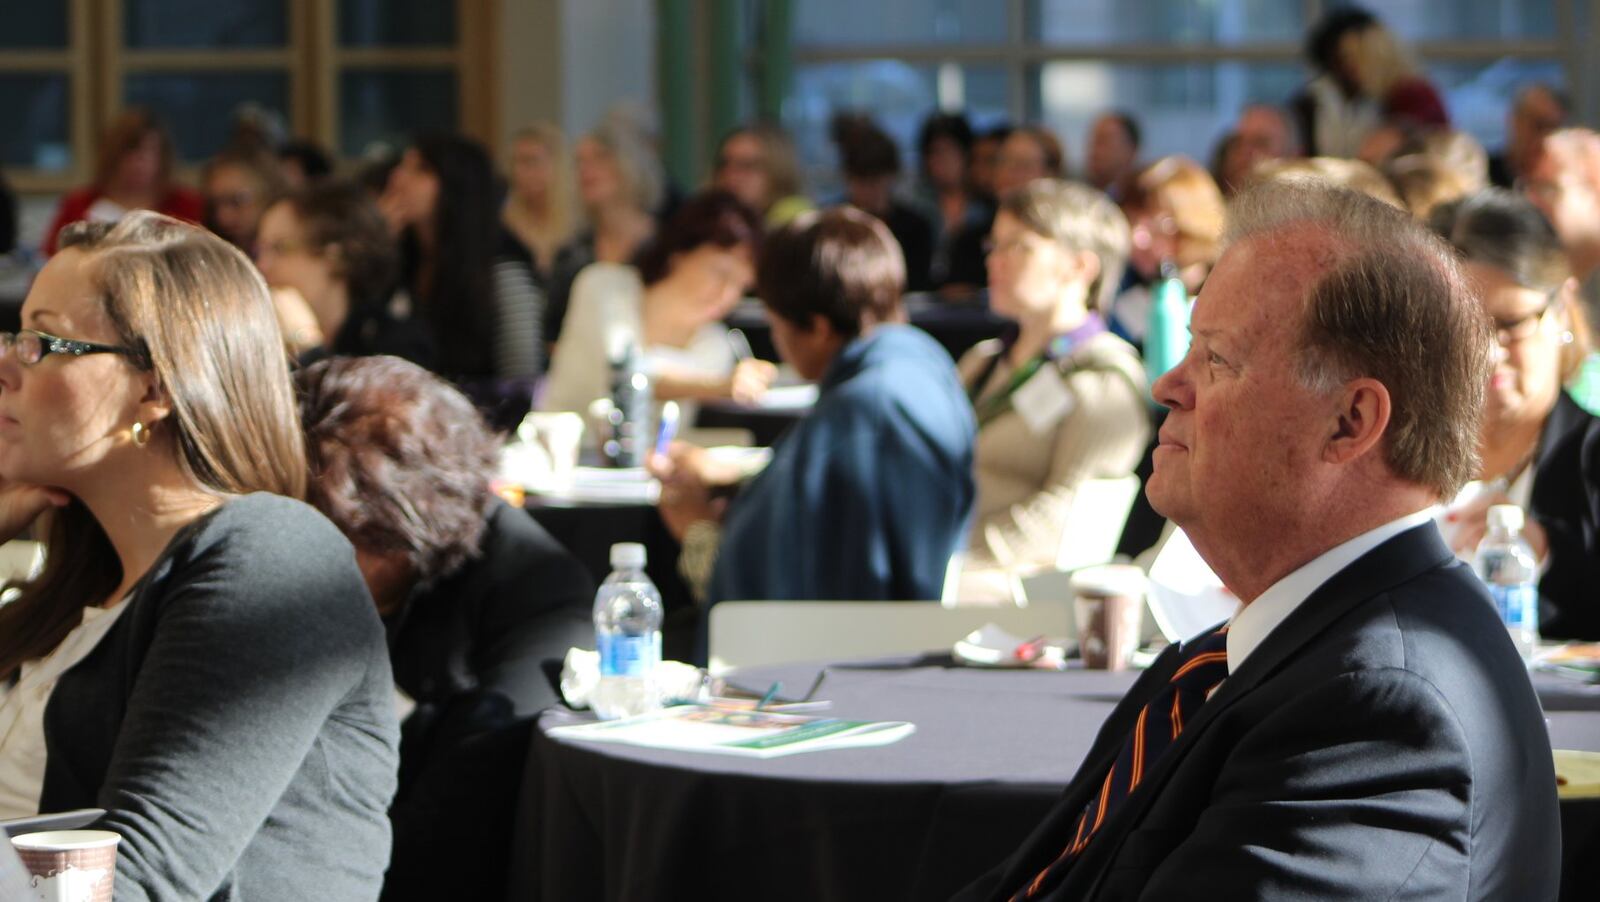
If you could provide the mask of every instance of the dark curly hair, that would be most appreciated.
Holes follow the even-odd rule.
[[[329,247],[337,247],[336,272],[346,284],[353,308],[385,304],[395,289],[399,275],[398,249],[382,215],[366,191],[359,185],[341,182],[319,182],[284,199],[300,225],[308,251],[321,256]]]
[[[708,244],[727,249],[744,246],[753,261],[759,250],[762,234],[762,224],[756,214],[743,204],[729,191],[712,189],[698,193],[680,206],[654,240],[641,252],[638,267],[642,281],[648,285],[667,277],[674,256]]]
[[[489,481],[498,464],[499,443],[470,401],[443,379],[403,359],[385,356],[325,359],[296,373],[310,472],[307,500],[333,522],[359,550],[380,554],[403,553],[420,584],[446,577],[479,554],[487,510],[493,499]]]

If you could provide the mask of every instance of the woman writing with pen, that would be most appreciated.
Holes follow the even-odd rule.
[[[718,399],[753,402],[767,390],[777,372],[772,364],[750,358],[747,346],[720,324],[740,300],[753,278],[753,263],[762,230],[758,218],[726,191],[707,191],[687,201],[642,256],[638,267],[602,262],[587,266],[575,280],[565,327],[553,357],[540,409],[585,412],[594,401],[611,396],[611,364],[635,348],[652,376],[655,400],[687,402]]]

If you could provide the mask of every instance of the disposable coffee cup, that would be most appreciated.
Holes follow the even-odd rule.
[[[1104,565],[1081,569],[1073,574],[1069,583],[1073,596],[1079,648],[1085,668],[1120,672],[1127,669],[1141,633],[1146,576],[1139,567],[1128,565]]]
[[[23,834],[12,838],[12,844],[30,875],[31,899],[37,902],[112,902],[119,834],[101,830],[66,830]]]
[[[529,412],[518,429],[518,436],[525,442],[538,445],[547,452],[551,466],[551,480],[557,484],[569,483],[578,461],[585,428],[584,418],[579,414],[572,412]]]

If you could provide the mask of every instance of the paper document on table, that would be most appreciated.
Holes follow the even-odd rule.
[[[1168,641],[1177,642],[1190,638],[1232,617],[1239,607],[1238,599],[1228,591],[1195,549],[1181,529],[1174,529],[1149,569],[1148,602],[1154,619]]]
[[[557,727],[547,731],[550,737],[621,743],[653,748],[766,758],[827,749],[887,745],[914,733],[914,725],[907,722],[874,722],[697,705],[681,705],[623,720]]]
[[[643,467],[619,468],[576,467],[568,481],[527,486],[529,491],[547,500],[568,502],[654,505],[659,498],[660,484]]]
[[[819,393],[818,385],[811,383],[773,386],[751,405],[757,409],[773,411],[805,411],[815,406]]]

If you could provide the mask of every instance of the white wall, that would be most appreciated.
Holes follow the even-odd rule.
[[[646,111],[654,122],[656,105],[655,0],[506,0],[502,5],[501,90],[501,148],[515,129],[533,120],[553,120],[572,138],[591,128],[619,100]]]

